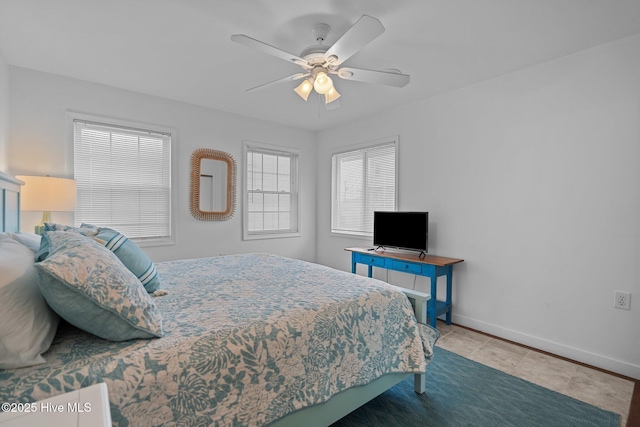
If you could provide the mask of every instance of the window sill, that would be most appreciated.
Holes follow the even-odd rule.
[[[298,233],[292,233],[270,234],[259,234],[243,235],[243,240],[253,240],[272,239],[285,238],[300,237],[302,233],[296,232]]]
[[[138,246],[142,248],[143,247],[152,247],[167,246],[171,246],[176,245],[175,239],[170,238],[158,239],[136,239],[132,238],[131,240]]]
[[[330,235],[337,237],[345,237],[358,239],[363,240],[367,240],[371,241],[373,237],[372,235],[369,235],[352,232],[336,231],[332,231],[331,230]]]

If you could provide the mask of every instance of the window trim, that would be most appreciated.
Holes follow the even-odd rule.
[[[330,178],[330,216],[329,227],[330,235],[334,236],[355,238],[365,240],[371,240],[373,236],[372,233],[365,233],[354,231],[335,231],[333,225],[333,211],[335,192],[335,188],[336,182],[334,182],[335,177],[334,170],[334,156],[342,154],[364,150],[386,145],[392,143],[395,148],[395,182],[394,189],[395,193],[394,210],[397,211],[399,204],[399,142],[399,136],[396,135],[351,145],[347,146],[331,152],[330,165],[331,163]]]
[[[131,238],[138,246],[143,247],[168,246],[176,245],[177,239],[176,233],[177,227],[177,212],[178,174],[177,159],[178,133],[176,128],[159,125],[114,118],[107,116],[102,116],[71,111],[67,111],[67,139],[70,141],[71,153],[70,163],[72,171],[75,175],[74,164],[74,121],[84,121],[133,129],[136,130],[146,130],[159,133],[169,134],[171,137],[171,163],[170,161],[171,175],[170,180],[172,189],[171,193],[170,208],[171,221],[170,222],[170,237],[162,238],[145,238],[143,239]]]
[[[243,173],[242,174],[242,240],[253,240],[300,237],[301,235],[301,206],[300,163],[300,150],[286,146],[281,146],[246,140],[247,141],[243,141],[242,154]],[[253,234],[249,234],[248,229],[248,190],[247,173],[248,169],[247,160],[247,154],[250,147],[253,147],[267,151],[279,152],[291,154],[297,157],[295,168],[292,185],[296,189],[297,195],[297,200],[296,204],[297,212],[297,232],[266,232]]]

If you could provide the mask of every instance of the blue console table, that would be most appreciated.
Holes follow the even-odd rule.
[[[453,265],[464,261],[462,259],[448,258],[431,255],[424,255],[420,257],[418,253],[394,251],[379,249],[375,251],[369,248],[354,247],[344,249],[352,253],[352,273],[356,274],[356,264],[363,264],[368,266],[368,276],[372,277],[373,267],[381,268],[429,277],[431,285],[430,295],[403,288],[408,297],[414,299],[416,304],[416,316],[420,322],[426,323],[424,308],[426,304],[426,314],[432,327],[436,327],[436,317],[446,314],[446,324],[451,324],[452,304],[452,283]],[[441,276],[446,276],[446,296],[444,301],[437,299],[437,278]]]

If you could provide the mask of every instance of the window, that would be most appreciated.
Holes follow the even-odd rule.
[[[332,233],[347,234],[363,236],[373,236],[373,211],[394,211],[397,207],[397,185],[396,164],[397,138],[389,140],[379,141],[357,149],[334,154],[332,158],[332,206],[331,229]]]
[[[245,143],[244,148],[245,176],[243,212],[243,235],[245,240],[250,239],[299,236],[299,228],[298,213],[299,209],[298,170],[298,153],[290,150],[282,150],[275,147]]]
[[[172,140],[171,133],[154,129],[145,129],[136,125],[110,124],[73,116],[74,176],[77,182],[77,204],[75,219],[77,224],[88,223],[113,228],[139,243],[168,243],[173,241],[171,160]]]

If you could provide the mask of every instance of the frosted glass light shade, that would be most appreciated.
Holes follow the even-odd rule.
[[[309,79],[305,79],[301,84],[294,89],[295,92],[302,98],[306,101],[313,88],[313,85]]]
[[[329,92],[333,87],[333,83],[330,77],[326,73],[322,72],[318,72],[315,78],[314,85],[314,89],[320,94],[325,94]]]
[[[335,88],[336,87],[332,87],[325,95],[324,93],[325,103],[328,104],[336,100],[341,96]]]
[[[20,199],[21,210],[28,211],[34,211],[53,212],[51,211],[70,212],[75,211],[76,205],[76,181],[72,179],[60,178],[45,176],[16,176],[25,183],[21,190],[21,201]]]

